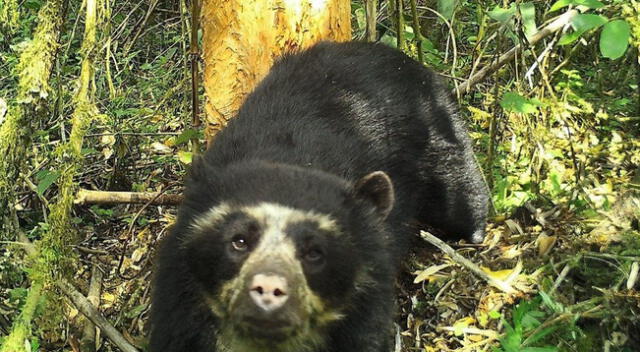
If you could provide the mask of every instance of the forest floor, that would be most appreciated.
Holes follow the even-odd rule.
[[[397,338],[399,351],[586,352],[640,351],[640,91],[640,21],[639,1],[422,1],[418,2],[423,34],[417,38],[408,22],[399,34],[387,1],[381,1],[377,25],[381,42],[394,46],[402,33],[410,43],[408,52],[446,79],[452,90],[473,74],[498,64],[498,59],[517,45],[525,48],[457,97],[461,117],[467,122],[478,160],[492,192],[493,210],[484,244],[448,243],[466,262],[424,241],[420,233],[397,282]],[[97,111],[83,140],[81,167],[72,184],[88,190],[181,193],[184,175],[195,149],[189,141],[205,139],[201,130],[189,127],[193,108],[190,89],[190,24],[186,1],[113,1],[105,8],[91,84]],[[98,286],[98,310],[140,351],[146,348],[152,272],[156,248],[176,218],[176,206],[122,205],[74,205],[72,211],[74,241],[61,243],[61,247],[71,247],[72,272],[64,274],[59,266],[51,267],[55,276],[67,276],[83,295]],[[51,206],[59,199],[59,178],[67,164],[61,148],[69,139],[81,67],[85,1],[69,1],[60,40],[61,46],[52,72],[41,79],[50,90],[39,95],[45,104],[40,121],[28,119],[33,144],[26,146],[23,169],[16,186],[18,226],[34,244],[49,241]],[[29,101],[18,101],[20,75],[21,55],[32,43],[41,7],[50,0],[4,1],[15,8],[15,24],[0,30],[0,126],[14,107]],[[49,287],[37,308],[34,331],[24,345],[31,350],[78,351],[85,319],[81,313],[54,288]],[[32,285],[35,263],[24,255],[23,244],[12,238],[0,243],[0,343],[19,319]],[[555,18],[569,6],[580,9],[579,20],[532,46],[524,33]],[[366,21],[362,1],[352,1],[354,40],[364,38]],[[108,339],[100,335],[96,340],[99,352],[118,351]],[[448,15],[444,16],[427,7],[432,5]]]
[[[490,351],[493,347],[508,351],[522,351],[533,346],[550,347],[550,337],[554,336],[554,344],[567,350],[586,351],[616,350],[631,351],[630,346],[640,345],[636,332],[640,310],[637,293],[629,288],[636,286],[638,254],[624,254],[623,248],[638,239],[617,235],[625,230],[638,230],[640,199],[636,193],[630,192],[610,211],[605,213],[586,230],[583,224],[562,206],[541,210],[528,203],[508,218],[493,218],[488,226],[487,236],[483,244],[448,243],[460,254],[469,259],[492,278],[506,282],[514,288],[514,292],[503,292],[416,235],[416,244],[407,260],[398,282],[398,301],[397,338],[404,351]],[[75,276],[80,285],[90,283],[93,264],[104,270],[100,310],[136,346],[144,348],[149,304],[154,251],[175,217],[175,207],[151,206],[142,208],[125,206],[103,209],[94,206],[87,211],[104,219],[100,225],[87,228],[86,239],[76,248],[83,264]],[[173,184],[178,181],[172,171],[163,172],[166,183]],[[72,308],[69,317],[81,317]],[[104,350],[112,350],[105,340]]]

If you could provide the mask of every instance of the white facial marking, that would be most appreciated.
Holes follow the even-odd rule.
[[[311,221],[316,223],[319,229],[330,231],[334,233],[339,233],[338,228],[334,220],[328,216],[323,214],[291,208],[277,204],[264,202],[256,206],[246,206],[239,209],[241,211],[255,219],[261,224],[262,232],[260,242],[245,263],[245,265],[251,265],[256,262],[268,259],[281,260],[293,267],[299,267],[296,257],[296,250],[295,245],[285,232],[287,226],[304,221]]]
[[[196,218],[194,222],[191,226],[191,228],[197,231],[204,231],[206,228],[219,222],[233,210],[228,204],[223,202],[218,205],[213,207],[206,212],[202,215]]]

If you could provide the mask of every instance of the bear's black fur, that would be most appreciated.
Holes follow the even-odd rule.
[[[203,157],[194,161],[176,224],[160,249],[157,259],[151,320],[151,352],[203,351],[258,352],[264,351],[299,352],[389,352],[391,347],[388,331],[393,321],[393,287],[398,263],[419,223],[440,229],[451,238],[463,237],[476,242],[483,239],[488,200],[487,191],[477,169],[466,132],[452,105],[446,90],[431,72],[399,51],[379,44],[353,43],[321,43],[305,51],[282,58],[246,100],[236,117],[217,136]],[[310,225],[303,221],[283,227],[295,250],[310,295],[319,299],[328,318],[305,317],[314,341],[279,346],[267,337],[246,337],[244,330],[225,330],[235,313],[226,311],[224,293],[243,291],[244,283],[232,289],[224,285],[243,273],[244,258],[227,248],[254,248],[250,237],[235,241],[231,236],[237,228],[252,229],[259,241],[260,225],[244,226],[255,211],[245,208],[262,203],[280,205],[305,212],[326,215],[337,227],[323,234],[318,224]],[[308,238],[312,238],[324,261],[321,266],[311,267],[302,252]],[[220,341],[237,339],[253,344],[244,351],[230,349],[238,344]]]

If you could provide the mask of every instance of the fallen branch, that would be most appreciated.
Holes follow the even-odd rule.
[[[80,189],[77,194],[74,203],[78,205],[91,204],[140,204],[161,205],[179,205],[182,200],[182,195],[168,194],[160,194],[156,192],[121,192],[99,191]]]
[[[506,293],[515,293],[516,291],[511,285],[503,281],[495,279],[491,277],[476,265],[456,252],[454,249],[438,238],[426,231],[421,231],[420,236],[425,240],[435,246],[450,257],[452,260],[465,267],[491,285]]]
[[[124,352],[139,352],[136,348],[127,341],[122,334],[109,323],[96,308],[94,308],[91,302],[86,298],[72,285],[64,279],[60,279],[55,284],[64,293],[65,293],[80,312],[81,312],[90,320],[117,346]],[[25,245],[23,247],[29,256],[37,255],[37,250],[24,233],[20,231],[17,239]]]
[[[479,71],[458,86],[457,91],[461,95],[469,92],[474,85],[481,81],[487,76],[514,58],[514,56],[522,50],[522,44],[518,44],[507,52],[499,57],[495,62]],[[570,23],[572,19],[578,12],[575,10],[569,10],[545,27],[543,28],[533,35],[529,41],[528,45],[533,45],[542,39],[560,30]],[[456,95],[456,89],[451,93]]]
[[[138,352],[138,350],[127,341],[120,332],[113,327],[92,304],[89,300],[82,295],[78,290],[65,280],[57,280],[56,285],[72,302],[76,307],[81,312],[97,326],[98,326],[107,337],[124,352]]]
[[[103,275],[97,263],[94,263],[92,267],[92,274],[88,292],[87,295],[87,299],[95,308],[99,307],[100,298],[100,294],[102,287]],[[86,352],[95,352],[97,343],[96,338],[96,326],[89,320],[87,320],[84,325],[82,337],[80,341],[81,351]]]

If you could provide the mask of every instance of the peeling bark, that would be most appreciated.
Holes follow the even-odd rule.
[[[224,126],[229,119],[234,116],[245,97],[266,74],[276,58],[285,53],[292,52],[308,47],[314,43],[323,40],[347,41],[351,39],[350,8],[349,0],[204,0],[202,14],[204,68],[205,110],[209,124],[206,134],[209,137]]]

